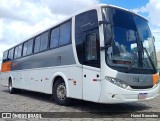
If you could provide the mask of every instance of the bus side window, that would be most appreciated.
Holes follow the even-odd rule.
[[[18,45],[15,49],[14,55],[14,59],[18,58]]]
[[[54,48],[58,47],[59,37],[59,27],[56,28],[51,31],[51,35],[50,48]]]
[[[12,60],[13,59],[13,55],[14,49],[12,48],[13,49],[9,50],[8,60]]]
[[[40,43],[41,45],[40,40],[40,36],[38,36],[37,38],[36,36],[34,47],[34,53],[36,53],[40,51]]]
[[[96,43],[97,39],[96,33],[91,33],[93,34],[89,34],[86,36],[85,49],[85,60],[88,61],[93,60],[97,60],[97,41]]]
[[[99,35],[98,24],[98,20],[97,11],[95,10],[91,10],[86,12],[85,12],[76,16],[75,19],[75,39],[77,54],[79,62],[83,65],[83,64],[86,65],[94,67],[96,67],[100,68],[100,48]]]
[[[27,48],[28,42],[25,42],[23,46],[23,56],[26,56],[27,54]]]
[[[85,49],[85,55],[84,53],[85,57],[84,64],[89,66],[96,67],[100,68],[100,48],[99,35],[98,31],[95,27],[94,31],[90,31],[89,34],[86,35],[85,43],[85,47],[84,51]]]
[[[28,41],[27,44],[27,48],[26,52],[28,52],[25,54],[29,55],[32,54],[33,46],[33,39],[32,39]]]
[[[22,54],[22,45],[21,43],[18,47],[17,59],[18,58],[20,58]]]
[[[6,62],[7,61],[8,51],[5,51],[3,54],[3,62]]]
[[[65,45],[69,43],[71,39],[71,22],[70,21],[66,23],[65,23],[60,26],[60,33],[59,44],[60,46]]]
[[[40,51],[43,51],[47,49],[48,47],[48,32],[43,33],[41,34],[41,38]]]

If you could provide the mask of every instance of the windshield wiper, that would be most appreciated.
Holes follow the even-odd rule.
[[[156,69],[150,55],[149,54],[146,48],[145,47],[141,48],[145,51],[152,66],[154,70],[155,73],[156,71]],[[131,70],[133,65],[135,62],[135,55],[132,59],[131,63],[126,72],[127,73]]]
[[[133,65],[135,62],[135,55],[132,59],[131,63],[127,69],[126,73],[128,73],[131,69]]]
[[[143,49],[146,53],[151,64],[154,70],[154,72],[156,72],[156,68],[152,59],[148,52],[148,51],[144,46]]]

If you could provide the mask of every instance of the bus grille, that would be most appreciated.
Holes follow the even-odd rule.
[[[148,89],[154,87],[152,86],[131,86],[132,89]]]

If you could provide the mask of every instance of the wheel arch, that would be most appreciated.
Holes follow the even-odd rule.
[[[67,94],[66,96],[69,97],[69,91],[68,80],[66,76],[64,76],[66,75],[61,72],[56,72],[53,76],[52,80],[52,84],[51,85],[52,87],[51,88],[53,91],[53,87],[58,78],[62,78],[63,79],[66,86]],[[53,92],[52,91],[52,93],[53,93]]]

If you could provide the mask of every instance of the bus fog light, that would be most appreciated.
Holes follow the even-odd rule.
[[[109,77],[106,76],[105,79],[118,86],[125,89],[129,86],[124,82],[118,79],[113,78]]]

